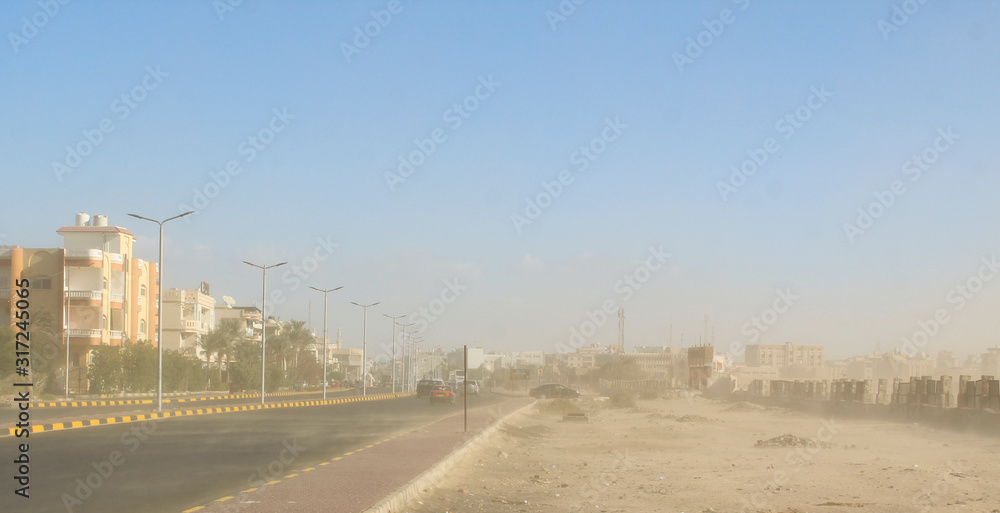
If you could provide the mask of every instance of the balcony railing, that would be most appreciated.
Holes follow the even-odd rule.
[[[117,330],[110,330],[109,333],[111,339],[115,339],[118,340],[122,339],[123,335],[123,331]]]
[[[137,299],[137,304],[138,306],[142,306],[144,302],[144,296],[139,296]]]
[[[78,290],[71,290],[66,292],[66,296],[70,299],[82,299],[101,300],[103,296],[103,291],[97,290],[84,291]]]
[[[67,331],[69,336],[74,337],[101,338],[102,330],[98,329],[68,329]]]
[[[207,323],[199,321],[185,320],[184,323],[184,328],[188,330],[207,330],[208,328]]]
[[[103,251],[95,249],[68,249],[64,251],[67,258],[87,258],[97,260],[103,259]]]
[[[111,263],[122,264],[124,263],[124,255],[116,253],[107,253],[107,254]]]
[[[122,293],[110,293],[110,300],[113,302],[123,302],[124,297]]]

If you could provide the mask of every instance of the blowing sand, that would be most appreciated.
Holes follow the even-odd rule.
[[[471,455],[434,488],[409,504],[405,511],[419,513],[522,512],[684,512],[688,513],[763,512],[789,513],[1000,512],[1000,439],[933,429],[919,425],[821,417],[746,403],[717,402],[696,396],[640,401],[632,408],[609,408],[607,400],[576,399],[588,416],[588,422],[565,422],[561,413],[571,406],[559,401],[541,401],[509,421],[478,454]]]

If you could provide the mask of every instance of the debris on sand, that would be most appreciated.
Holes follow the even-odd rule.
[[[710,422],[714,420],[700,415],[685,415],[676,419],[677,422]]]
[[[811,447],[828,448],[833,447],[833,444],[819,441],[809,438],[803,438],[790,434],[785,434],[766,440],[758,440],[755,444],[756,448],[791,447]]]
[[[731,405],[723,410],[729,412],[762,412],[767,410],[767,407],[758,404],[752,403],[746,401],[742,401]]]
[[[655,419],[676,419],[676,414],[666,411],[655,411],[649,414],[646,418]]]
[[[508,435],[520,438],[539,438],[551,435],[552,429],[543,425],[534,425],[526,427],[520,427],[509,424],[505,424],[500,428],[502,432]]]

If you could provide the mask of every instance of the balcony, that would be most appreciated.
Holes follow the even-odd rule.
[[[68,329],[67,331],[69,336],[72,337],[97,338],[101,338],[102,330],[98,329]]]
[[[142,306],[144,302],[144,296],[139,296],[137,299],[137,304],[138,306]]]
[[[111,263],[120,264],[124,264],[124,255],[116,253],[107,253],[107,257],[108,256]]]
[[[203,330],[207,331],[208,329],[207,323],[199,321],[186,320],[183,321],[185,330],[194,331],[198,331]]]
[[[110,293],[110,301],[119,303],[123,302],[123,294],[121,293]]]
[[[123,331],[117,330],[110,330],[109,333],[110,338],[116,340],[121,340],[123,337]]]
[[[93,260],[102,260],[103,256],[103,251],[95,249],[68,249],[64,251],[67,258],[85,258]]]
[[[66,297],[69,299],[78,299],[101,300],[103,296],[103,292],[99,290],[82,291],[80,290],[71,290],[66,292]]]

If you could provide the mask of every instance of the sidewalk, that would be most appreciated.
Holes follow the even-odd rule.
[[[250,488],[221,498],[208,504],[187,509],[184,513],[274,513],[360,513],[394,492],[446,457],[472,437],[499,419],[533,401],[529,399],[512,399],[492,406],[469,410],[468,433],[463,433],[463,415],[459,405],[454,414],[421,427],[346,453],[312,467],[291,471],[286,475],[259,488]]]

